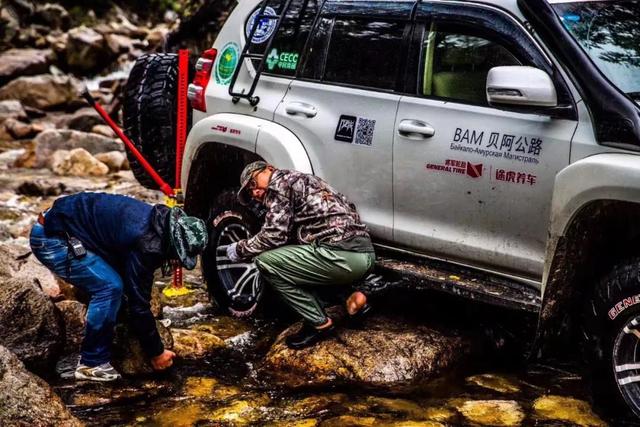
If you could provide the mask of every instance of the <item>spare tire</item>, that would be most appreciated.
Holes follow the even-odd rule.
[[[147,54],[138,58],[129,76],[124,93],[123,108],[124,131],[145,158],[168,184],[175,188],[176,125],[177,117],[178,55],[171,53],[162,53],[158,54]],[[127,150],[128,159],[135,177],[144,186],[151,189],[159,188],[133,155]],[[187,119],[189,128],[191,120],[190,108]]]

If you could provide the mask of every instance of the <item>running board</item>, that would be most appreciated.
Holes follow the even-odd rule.
[[[375,277],[370,277],[365,280],[365,287],[372,286],[377,289],[388,288],[395,288],[440,290],[448,293],[477,301],[507,308],[528,311],[536,314],[542,305],[539,290],[516,281],[481,271],[446,263],[442,261],[412,257],[404,254],[400,260],[397,254],[380,250],[376,262]]]

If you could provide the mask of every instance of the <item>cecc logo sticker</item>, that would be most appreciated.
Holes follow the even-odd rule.
[[[269,39],[275,30],[277,22],[277,20],[263,17],[258,24],[252,39],[252,43],[257,44],[261,44]],[[246,34],[245,37],[249,38],[250,33],[255,23],[257,17],[260,12],[260,7],[252,13],[247,22],[245,30]],[[271,7],[266,7],[263,15],[277,16],[275,10]]]
[[[228,85],[233,77],[233,74],[238,63],[239,55],[239,47],[236,43],[230,42],[223,46],[223,48],[220,55],[216,59],[214,74],[216,83],[223,85]]]

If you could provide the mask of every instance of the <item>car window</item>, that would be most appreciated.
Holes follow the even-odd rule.
[[[397,77],[403,56],[401,52],[404,31],[407,23],[398,21],[385,21],[378,19],[336,17],[333,21],[324,17],[311,43],[304,77],[320,79],[327,82],[390,90],[395,90]],[[322,59],[326,50],[326,61]],[[328,36],[328,49],[326,49],[326,41]],[[322,71],[318,72],[320,64]]]
[[[283,19],[279,29],[275,33],[276,20],[266,19],[260,20],[259,26],[254,35],[250,53],[263,53],[267,54],[264,69],[264,73],[288,76],[295,76],[300,61],[301,55],[317,14],[319,5],[317,1],[293,0]],[[282,8],[286,1],[269,1],[265,11],[266,15],[282,15]],[[250,30],[255,23],[259,9],[258,7],[250,16],[245,27],[245,37],[248,38]],[[275,37],[268,53],[266,52],[270,37]],[[254,68],[258,66],[259,60],[253,59]]]
[[[426,27],[422,42],[421,81],[419,93],[424,96],[436,97],[480,105],[488,105],[485,92],[487,74],[492,67],[523,64],[498,39],[489,32],[458,25],[433,22]]]

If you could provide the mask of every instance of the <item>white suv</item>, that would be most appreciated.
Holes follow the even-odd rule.
[[[348,196],[372,231],[379,253],[378,272],[414,286],[438,289],[498,305],[541,313],[535,352],[573,346],[580,339],[595,363],[594,378],[617,392],[636,414],[640,414],[640,161],[640,11],[640,1],[487,0],[483,1],[374,1],[244,0],[235,7],[215,42],[198,60],[188,94],[194,109],[181,170],[188,211],[209,220],[212,244],[203,258],[205,277],[216,300],[237,315],[251,314],[263,289],[253,264],[229,264],[220,247],[255,232],[260,223],[260,206],[242,210],[232,195],[242,167],[260,158],[279,167],[314,173]],[[167,179],[173,178],[176,57],[173,53],[142,56],[132,71],[125,102],[125,128]]]

